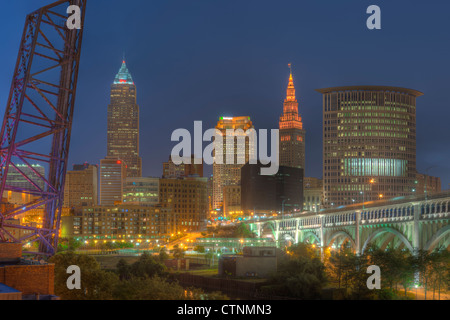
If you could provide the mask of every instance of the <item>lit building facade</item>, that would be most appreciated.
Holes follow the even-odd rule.
[[[126,179],[126,166],[123,160],[116,157],[108,157],[108,156],[100,161],[100,205],[105,206],[112,206],[118,203],[123,203],[123,196],[124,186]]]
[[[223,186],[223,212],[224,216],[235,216],[242,215],[241,204],[241,187],[239,186],[233,185]]]
[[[430,176],[425,174],[417,173],[416,178],[415,194],[418,195],[423,195],[427,194],[428,195],[441,192],[441,181],[439,177]]]
[[[85,206],[90,206],[97,205],[98,201],[98,165],[93,165],[86,163],[79,165],[74,165],[72,171],[67,171],[65,182],[64,195],[64,207]]]
[[[150,207],[124,204],[113,206],[92,206],[80,207],[75,210],[74,214],[62,217],[61,232],[61,237],[72,237],[95,241],[121,240],[128,241],[132,240],[137,242],[146,240],[163,238],[173,232],[171,217],[168,210],[160,207]]]
[[[174,164],[174,163],[169,155],[169,160],[163,163],[163,174],[162,178],[171,179],[181,178],[186,177],[203,177],[203,163],[197,165],[195,162],[194,156],[191,157],[191,164],[183,163],[179,165]]]
[[[323,184],[322,179],[315,178],[311,177],[305,177],[303,183],[303,211],[309,211],[318,212],[321,208],[323,197]]]
[[[331,207],[377,200],[382,197],[386,199],[394,197],[412,195],[416,177],[416,98],[424,94],[415,90],[395,87],[377,86],[352,86],[321,89],[316,90],[323,94],[323,163],[324,207]]]
[[[291,71],[287,89],[287,93],[283,108],[283,112],[279,122],[279,134],[280,138],[279,145],[279,153],[280,165],[283,166],[299,168],[305,168],[305,131],[303,127],[302,119],[298,111],[298,102],[296,98],[292,73]]]
[[[107,126],[107,156],[117,157],[126,163],[127,167],[127,177],[142,177],[142,160],[139,155],[139,107],[136,101],[136,87],[124,61],[121,67],[115,78],[114,82],[111,86],[111,101],[108,107]]]
[[[160,179],[159,188],[159,201],[161,206],[170,210],[172,224],[175,232],[179,232],[200,231],[206,227],[205,223],[208,215],[207,178],[185,178],[181,179]]]
[[[31,183],[10,164],[6,184],[10,187],[24,189],[28,191],[32,191],[39,190]],[[39,174],[45,178],[45,168],[38,164],[33,164],[31,165],[34,171],[26,165],[18,164],[16,166],[40,188],[43,190],[45,186],[44,181],[37,175]],[[19,205],[26,204],[32,201],[34,198],[30,193],[11,191],[5,191],[3,195],[9,203]]]
[[[222,164],[218,163],[218,155],[215,154],[213,169],[213,209],[223,209],[223,186],[240,186],[241,178],[241,169],[243,165],[249,161],[250,149],[254,147],[249,143],[248,132],[249,129],[254,129],[254,128],[249,116],[243,116],[239,117],[221,117],[216,127],[220,132],[223,138],[223,155]],[[233,132],[234,144],[226,144],[226,133],[227,129],[238,130]],[[234,164],[226,163],[227,156],[234,158]],[[239,143],[240,136],[245,138],[245,144]],[[244,164],[238,164],[238,159],[243,159],[245,160]],[[220,146],[219,145],[215,145],[216,149]]]
[[[124,204],[132,204],[137,205],[148,206],[157,205],[159,201],[159,178],[147,177],[128,177],[126,181],[124,188],[123,201]]]

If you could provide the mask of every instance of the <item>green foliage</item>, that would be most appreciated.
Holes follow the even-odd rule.
[[[131,267],[127,262],[125,259],[121,258],[118,262],[116,266],[117,273],[118,273],[120,280],[127,280],[131,278],[132,274]]]
[[[184,298],[184,290],[180,285],[169,283],[164,279],[156,276],[152,278],[144,277],[146,278],[133,278],[127,281],[121,281],[115,289],[114,294],[115,297],[120,300],[180,300]]]
[[[59,240],[58,247],[58,252],[69,251],[76,251],[82,244],[82,243],[74,238],[62,238]]]
[[[392,290],[397,290],[398,285],[402,285],[404,288],[405,297],[408,290],[414,283],[414,266],[413,259],[409,251],[397,249],[390,249],[383,250],[376,248],[371,248],[365,253],[371,264],[379,266],[381,270],[382,275],[381,279],[383,288],[388,288]]]
[[[117,275],[100,269],[100,265],[98,263],[93,257],[86,255],[78,255],[70,251],[62,253],[59,253],[49,259],[50,262],[55,264],[55,294],[59,296],[64,300],[108,300],[113,298],[113,290],[118,280]],[[70,275],[66,273],[68,266],[75,265],[79,267],[81,271],[81,290],[74,289],[70,291],[67,287],[67,280]]]
[[[264,293],[277,296],[286,296],[301,299],[318,299],[321,297],[322,289],[326,282],[325,268],[314,248],[308,245],[300,243],[289,248],[290,258],[281,264],[276,273],[272,275],[268,282],[268,286],[263,289]]]
[[[202,246],[199,245],[195,247],[194,250],[195,251],[197,251],[199,253],[203,253],[205,252],[205,248],[206,247]]]
[[[166,247],[161,247],[160,250],[159,255],[158,257],[160,262],[162,263],[169,258],[169,255],[168,255]]]
[[[181,247],[180,249],[179,245],[175,245],[174,248],[173,257],[176,259],[180,259],[184,258],[185,254],[185,252]]]
[[[252,232],[249,228],[247,224],[243,223],[241,223],[234,229],[232,237],[237,238],[255,238],[256,236],[256,234]]]
[[[145,252],[140,256],[139,260],[132,264],[130,268],[131,275],[134,277],[141,278],[157,276],[164,276],[167,274],[167,270],[166,266],[160,263],[156,258]]]
[[[94,258],[88,255],[80,255],[70,252],[59,253],[51,258],[50,262],[55,263],[55,293],[64,300],[225,300],[229,298],[219,292],[215,292],[208,294],[201,290],[191,288],[185,289],[175,282],[168,280],[165,266],[152,256],[146,253],[143,254],[138,261],[130,265],[123,259],[119,260],[117,267],[117,273],[101,270],[100,266]],[[65,272],[70,265],[76,265],[80,267],[81,271],[81,290],[76,289],[68,290],[66,282],[70,275]]]

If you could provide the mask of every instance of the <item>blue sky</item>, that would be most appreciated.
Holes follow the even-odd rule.
[[[196,0],[128,0],[90,0],[88,3],[69,164],[84,162],[98,163],[106,154],[106,118],[110,86],[125,54],[128,67],[137,86],[141,129],[140,142],[144,176],[159,176],[174,144],[170,140],[171,132],[177,128],[193,129],[194,120],[203,120],[205,129],[213,126],[220,116],[250,116],[256,128],[277,129],[289,73],[287,63],[292,63],[300,110],[306,131],[306,176],[322,177],[322,97],[314,89],[333,86],[370,84],[408,87],[425,93],[417,101],[417,166],[420,172],[435,165],[428,173],[441,177],[444,189],[450,182],[450,134],[448,123],[450,116],[450,61],[450,27],[448,23],[449,2],[405,0],[388,1],[342,0],[293,1],[239,0],[218,1]],[[2,3],[0,37],[2,41],[0,83],[0,114],[4,112],[26,13],[53,1],[19,0]],[[382,14],[382,30],[371,31],[366,28],[367,7],[373,4],[380,6]]]

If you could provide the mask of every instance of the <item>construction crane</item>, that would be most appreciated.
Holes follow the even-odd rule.
[[[57,248],[61,217],[65,181],[75,100],[86,5],[86,0],[63,0],[43,7],[28,15],[26,20],[0,135],[0,175],[1,179],[0,194],[2,198],[0,214],[0,241],[30,243],[38,241],[39,249],[30,253],[48,256],[55,254]],[[20,217],[35,209],[43,209],[42,223],[28,224],[21,223]],[[3,196],[9,193],[17,193],[28,199],[22,206],[10,206]],[[71,11],[68,6],[77,6],[81,24],[79,29],[67,24]],[[14,183],[13,176],[24,182],[20,184]],[[37,168],[36,163],[45,169],[45,173]]]

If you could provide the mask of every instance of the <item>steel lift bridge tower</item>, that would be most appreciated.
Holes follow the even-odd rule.
[[[43,7],[27,16],[0,135],[0,175],[1,179],[0,192],[2,199],[0,214],[0,241],[27,242],[40,242],[37,254],[47,256],[55,254],[57,248],[71,131],[77,84],[86,0],[63,0]],[[35,208],[44,208],[43,224],[20,224],[20,216]],[[24,205],[13,207],[7,204],[3,196],[9,192],[23,193],[30,200]],[[67,20],[74,12],[67,13],[70,4],[80,7],[81,29],[68,29]],[[13,174],[25,179],[25,187],[14,185],[7,178]],[[42,164],[45,169],[45,174],[41,175],[32,164]]]

